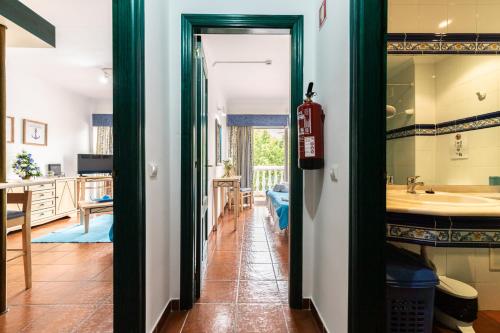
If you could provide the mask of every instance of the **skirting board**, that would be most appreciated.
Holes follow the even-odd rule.
[[[303,300],[303,309],[306,310],[310,310],[317,325],[320,330],[321,333],[328,333],[328,331],[322,320],[312,299],[306,298],[304,299]]]
[[[161,316],[158,322],[152,331],[152,333],[159,333],[165,324],[170,313],[173,312],[180,311],[180,301],[177,299],[172,299],[174,300],[170,300],[167,306]]]

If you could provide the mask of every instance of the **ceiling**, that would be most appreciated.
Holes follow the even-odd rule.
[[[220,88],[221,94],[225,97],[229,113],[237,109],[239,113],[263,113],[267,110],[273,113],[289,113],[291,44],[289,35],[203,35],[203,42],[210,80]],[[218,64],[214,66],[214,62],[227,61],[264,61],[272,59],[272,65],[258,64]]]
[[[78,94],[95,99],[112,99],[112,83],[103,84],[99,81],[103,74],[101,68],[112,68],[112,13],[111,0],[20,0],[26,5],[50,22],[56,27],[56,48],[33,49],[29,48],[7,48],[7,75],[15,75],[15,71],[22,70],[55,84],[62,86]]]
[[[500,13],[500,0],[389,0],[388,25],[388,31],[392,33],[494,33],[500,33],[500,21],[497,14]]]

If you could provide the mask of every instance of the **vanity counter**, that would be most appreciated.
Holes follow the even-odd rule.
[[[491,198],[492,194],[495,198],[499,193],[478,193],[466,194],[438,192],[434,194],[428,194],[422,191],[412,194],[399,190],[388,190],[387,195],[387,205],[386,224],[388,240],[437,247],[489,247],[500,248],[500,201]]]

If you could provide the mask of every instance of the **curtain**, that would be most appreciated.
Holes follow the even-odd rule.
[[[229,130],[229,137],[230,141],[229,146],[229,154],[235,167],[236,174],[241,176],[241,188],[253,188],[253,127],[240,127],[232,126]]]
[[[96,152],[96,154],[105,154],[112,155],[113,153],[113,127],[109,126],[98,126],[97,129]]]

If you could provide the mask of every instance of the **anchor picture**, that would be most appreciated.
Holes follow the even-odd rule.
[[[47,136],[48,126],[46,123],[25,119],[23,119],[23,143],[30,145],[36,145],[47,146]]]

